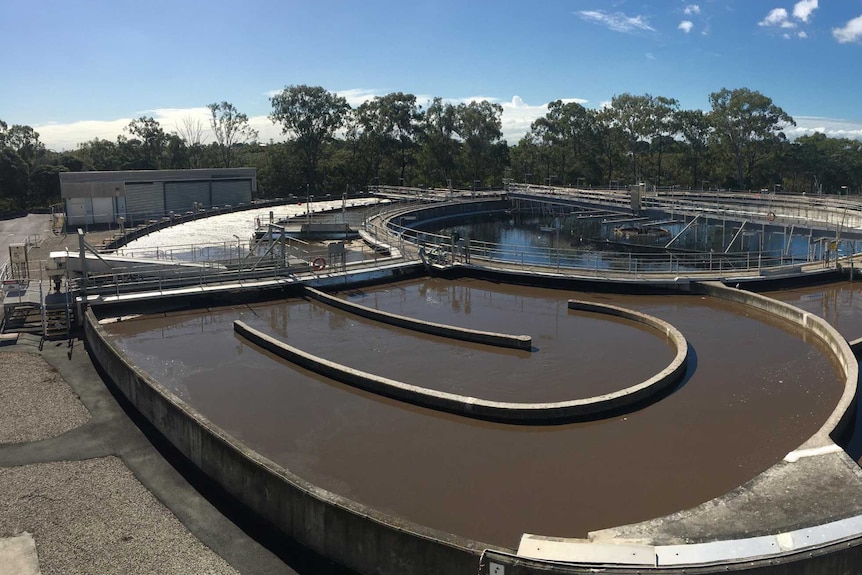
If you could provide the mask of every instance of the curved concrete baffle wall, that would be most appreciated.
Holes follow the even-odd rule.
[[[693,508],[649,521],[591,532],[586,540],[524,534],[517,555],[492,550],[484,553],[480,574],[535,575],[550,573],[590,574],[600,567],[617,574],[654,573],[659,574],[739,572],[776,575],[815,575],[857,571],[862,563],[862,470],[835,441],[853,419],[859,373],[858,363],[848,342],[826,320],[786,303],[743,290],[729,288],[718,282],[705,282],[692,285],[698,292],[763,311],[795,324],[824,343],[841,366],[845,389],[832,414],[812,436],[778,463],[733,491]]]
[[[420,320],[378,310],[335,297],[305,285],[305,293],[311,298],[323,303],[362,317],[410,330],[453,339],[507,348],[530,350],[532,345],[532,338],[527,335],[513,335],[476,330]]]
[[[570,308],[608,314],[630,320],[651,327],[669,340],[675,349],[675,356],[666,368],[648,380],[611,393],[580,399],[557,402],[537,403],[518,403],[487,400],[420,387],[351,368],[300,350],[253,328],[238,320],[234,321],[234,331],[257,345],[293,363],[327,377],[358,388],[419,406],[483,420],[526,425],[541,425],[565,423],[594,418],[635,408],[660,395],[683,378],[687,368],[688,344],[684,337],[676,328],[660,319],[638,312],[620,307],[572,300],[568,303]]]

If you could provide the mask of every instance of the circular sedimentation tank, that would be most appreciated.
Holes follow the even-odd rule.
[[[838,336],[806,315],[780,318],[765,298],[754,307],[701,291],[619,295],[577,286],[556,290],[471,279],[427,277],[335,292],[338,298],[393,314],[475,330],[531,335],[532,348],[523,351],[453,340],[378,323],[303,297],[139,317],[97,327],[119,356],[178,404],[185,415],[202,419],[259,464],[299,479],[319,497],[377,521],[402,526],[401,531],[478,559],[489,548],[493,561],[481,560],[481,572],[492,572],[492,564],[529,572],[531,559],[514,557],[524,534],[534,533],[563,538],[585,538],[608,529],[677,514],[732,493],[806,448],[831,453],[828,434],[846,418],[835,410],[848,402],[846,351],[830,339]],[[618,393],[663,371],[680,353],[667,336],[628,317],[615,317],[568,309],[571,299],[632,311],[664,321],[685,337],[686,370],[672,386],[632,405],[572,421],[530,424],[476,419],[357,388],[293,365],[238,336],[232,326],[236,320],[307,353],[367,373],[444,393],[501,402],[549,403]],[[405,572],[428,572],[428,566],[455,565],[461,560],[405,561]],[[309,541],[322,526],[296,527],[299,541]],[[805,298],[786,292],[772,296],[798,304]],[[349,562],[350,552],[332,551],[334,560]],[[349,566],[366,570],[361,561]]]

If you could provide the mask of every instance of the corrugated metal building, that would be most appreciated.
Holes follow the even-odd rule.
[[[165,216],[173,212],[179,214],[192,210],[195,205],[206,208],[250,202],[257,189],[256,168],[223,168],[219,169],[160,170],[115,171],[60,173],[61,195],[65,202],[67,223],[71,225],[109,223],[116,222],[120,216],[130,225]]]

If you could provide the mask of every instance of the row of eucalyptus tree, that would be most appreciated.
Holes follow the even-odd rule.
[[[556,101],[549,104],[547,114],[533,123],[529,132],[511,151],[512,176],[519,182],[609,186],[643,183],[656,186],[677,186],[689,188],[754,189],[837,193],[859,191],[862,186],[862,142],[853,139],[828,138],[822,134],[805,135],[790,141],[784,132],[795,124],[793,118],[761,93],[743,88],[734,90],[724,89],[708,95],[711,106],[709,111],[681,109],[677,100],[660,96],[623,94],[615,96],[608,105],[600,109],[588,109],[575,102]]]
[[[374,184],[471,187],[500,186],[504,180],[539,184],[613,186],[641,183],[655,186],[734,189],[776,189],[838,193],[862,189],[862,157],[859,140],[827,138],[820,133],[789,140],[784,132],[796,122],[768,97],[752,89],[723,89],[709,95],[710,110],[682,110],[677,100],[663,96],[619,94],[601,109],[589,109],[574,101],[554,101],[520,141],[511,147],[502,139],[501,106],[485,101],[453,104],[436,97],[424,110],[412,94],[394,93],[377,97],[351,110],[344,99],[319,87],[289,86],[272,98],[272,120],[281,125],[288,138],[285,152],[296,159],[291,186],[303,183],[335,191]]]
[[[344,178],[348,178],[347,187],[363,187],[373,184],[440,186],[445,185],[500,185],[499,175],[507,162],[507,148],[502,136],[502,106],[485,101],[452,104],[435,97],[425,110],[413,95],[399,92],[373,98],[352,109],[344,98],[318,87],[300,85],[287,87],[272,98],[271,120],[280,125],[301,165],[303,179],[315,191],[321,183],[330,188],[332,168]],[[336,156],[340,165],[325,161],[329,152]]]
[[[151,117],[134,118],[115,140],[99,139],[84,142],[71,152],[48,151],[30,126],[0,124],[0,211],[44,205],[59,200],[59,171],[72,171],[255,166],[263,195],[275,196],[293,193],[338,194],[378,184],[429,187],[485,188],[509,181],[543,184],[605,187],[643,183],[660,187],[743,189],[782,189],[790,191],[857,192],[862,188],[862,142],[813,134],[789,139],[784,132],[796,122],[767,96],[746,88],[720,90],[709,95],[710,110],[683,110],[677,100],[665,96],[618,94],[604,108],[589,109],[574,101],[555,100],[517,143],[510,146],[502,137],[502,106],[486,101],[453,103],[437,97],[422,105],[413,94],[395,92],[369,99],[353,109],[344,98],[319,86],[289,85],[272,97],[269,119],[283,130],[284,141],[261,143],[246,114],[227,101],[210,104],[208,122],[189,117],[170,132]]]
[[[552,102],[546,115],[534,122],[529,133],[518,145],[518,158],[524,171],[565,182],[582,180],[599,184],[620,181],[631,183],[648,182],[656,186],[669,185],[699,187],[708,182],[716,186],[742,189],[774,181],[777,164],[769,161],[779,157],[787,140],[782,130],[794,123],[793,119],[767,97],[749,89],[723,90],[710,94],[711,111],[681,109],[677,100],[661,96],[623,94],[615,96],[607,106],[592,111],[574,102]]]

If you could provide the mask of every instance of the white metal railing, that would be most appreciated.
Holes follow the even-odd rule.
[[[761,193],[671,190],[667,191],[641,192],[641,206],[645,209],[653,208],[673,213],[702,213],[713,218],[744,219],[755,219],[775,225],[805,225],[833,231],[840,236],[841,231],[853,230],[862,232],[862,201],[826,196],[796,196]],[[631,209],[631,192],[627,190],[581,189],[513,184],[508,188],[511,193],[539,197],[572,199],[622,209]]]
[[[157,248],[125,251],[122,256],[151,259],[152,263],[143,261],[109,262],[115,266],[110,272],[88,272],[87,293],[116,295],[132,291],[159,291],[172,288],[262,280],[277,280],[281,278],[344,271],[356,271],[386,263],[402,261],[403,250],[394,245],[395,253],[384,255],[370,246],[354,245],[341,257],[336,254],[335,261],[331,258],[330,247],[292,239],[284,244],[287,252],[283,253],[277,239],[274,243],[226,242],[210,245],[198,245],[166,246]],[[82,279],[76,279],[74,289],[80,289]]]
[[[803,265],[827,268],[835,265],[835,257],[827,258],[825,241],[812,247],[804,259],[790,257],[788,250],[691,253],[666,252],[652,253],[635,253],[597,247],[515,246],[472,240],[461,243],[449,236],[419,230],[396,222],[411,212],[429,206],[427,197],[413,197],[410,202],[378,207],[368,213],[362,227],[378,242],[392,248],[392,254],[386,257],[373,247],[353,245],[347,253],[344,269],[356,270],[386,262],[410,262],[423,258],[437,262],[471,261],[501,267],[609,276],[620,274],[639,276],[658,274],[765,275],[798,269]],[[90,274],[89,289],[104,293],[149,289],[273,278],[323,272],[311,265],[317,258],[330,259],[329,248],[291,238],[262,244],[243,240],[134,249],[122,248],[113,253],[118,256],[197,264],[192,266],[165,266],[161,269],[129,262],[108,274]],[[631,195],[626,191],[571,190],[530,186],[530,194],[537,192],[552,199],[560,195],[575,196],[619,209],[630,210]],[[666,192],[673,210],[673,202],[684,201],[680,191]],[[659,202],[653,192],[644,202]],[[789,204],[778,209],[783,214],[789,211]],[[472,193],[457,200],[474,200]],[[433,191],[438,201],[443,191]],[[332,270],[332,262],[327,261],[327,273]]]
[[[7,259],[0,267],[0,285],[2,285],[2,282],[8,278],[10,274],[10,261]],[[5,289],[0,289],[0,303],[5,299]]]
[[[723,275],[774,274],[798,269],[803,265],[826,268],[835,267],[835,250],[826,251],[828,247],[821,244],[803,258],[793,258],[785,250],[759,251],[682,253],[676,252],[638,253],[601,249],[597,247],[579,248],[563,248],[551,246],[526,246],[514,247],[510,245],[472,240],[462,244],[451,237],[398,224],[393,221],[406,213],[404,209],[384,214],[372,227],[379,233],[384,229],[390,236],[422,248],[422,256],[435,263],[447,263],[472,261],[512,268],[587,273],[591,275],[608,275],[621,274],[639,276],[650,274],[719,274]],[[842,245],[855,247],[855,243],[849,242]]]

